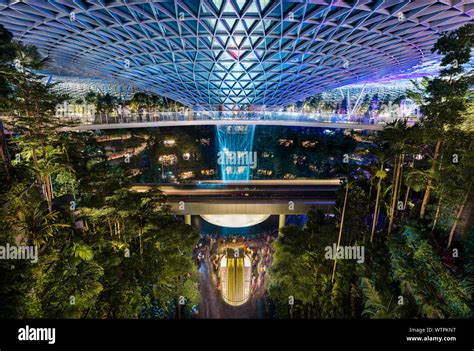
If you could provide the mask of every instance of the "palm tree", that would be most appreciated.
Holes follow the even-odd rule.
[[[454,223],[451,228],[449,235],[449,237],[447,247],[448,248],[451,246],[457,226],[461,217],[465,207],[470,194],[471,187],[468,188],[470,189],[466,193],[460,205],[455,218]]]
[[[332,274],[331,282],[334,282],[336,272],[337,258],[337,253],[339,249],[342,237],[343,230],[344,226],[344,221],[345,217],[346,207],[348,199],[349,190],[350,186],[348,179],[346,179],[346,187],[343,206],[342,210],[341,219],[336,250],[334,254],[334,262]]]
[[[23,204],[18,205],[11,209],[13,213],[8,217],[19,236],[26,240],[30,240],[35,245],[41,248],[60,228],[66,228],[70,226],[62,223],[57,223],[59,216],[59,212],[51,212],[45,213],[45,209],[40,202],[29,199],[28,201],[22,201]]]
[[[42,149],[41,158],[37,159],[31,168],[38,179],[40,179],[44,196],[47,202],[49,212],[52,212],[52,202],[54,197],[52,184],[51,177],[55,174],[70,170],[72,169],[61,161],[62,151],[58,149],[51,146],[47,146]]]
[[[372,153],[377,156],[378,161],[380,165],[378,169],[374,169],[374,178],[378,179],[377,186],[376,203],[375,201],[374,214],[371,232],[370,242],[372,242],[377,224],[380,211],[380,207],[382,190],[382,181],[386,178],[387,174],[384,168],[386,156],[384,151],[380,148],[372,148]]]
[[[21,71],[25,72],[25,69],[39,70],[45,67],[48,59],[41,57],[35,45],[24,45],[20,43],[15,43],[14,46],[16,53],[15,64],[17,68]]]
[[[84,101],[89,104],[96,104],[97,100],[97,98],[98,94],[96,92],[90,91],[86,93],[84,97]]]
[[[391,201],[389,213],[389,219],[388,234],[390,234],[393,226],[398,201],[402,185],[402,173],[405,156],[406,143],[410,136],[409,129],[406,121],[398,120],[393,123],[386,126],[383,131],[382,135],[384,140],[389,144],[395,156],[395,163],[393,171],[393,179]]]

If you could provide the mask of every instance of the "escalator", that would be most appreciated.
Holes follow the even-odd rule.
[[[235,306],[241,305],[248,300],[250,293],[250,280],[251,270],[250,259],[243,254],[239,255],[241,257],[234,257],[234,250],[228,250],[227,254],[221,260],[220,276],[222,287],[221,293],[224,300],[229,304]]]

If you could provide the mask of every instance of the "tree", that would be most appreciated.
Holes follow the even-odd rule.
[[[60,133],[59,129],[67,124],[55,116],[55,107],[67,97],[52,91],[52,85],[48,85],[43,82],[43,77],[35,72],[39,69],[44,68],[45,62],[34,46],[14,44],[15,52],[15,63],[9,63],[16,68],[2,71],[2,75],[12,92],[8,99],[8,111],[12,118],[8,123],[13,124],[17,132],[22,135],[16,143],[22,156],[26,156],[26,160],[21,158],[20,162],[32,162],[30,167],[36,174],[36,181],[48,203],[48,210],[52,212],[52,204],[53,192],[51,180],[51,176],[61,168],[59,159],[55,158],[59,153],[51,154],[56,149],[51,146],[56,144]]]
[[[103,285],[104,289],[99,296],[97,304],[91,312],[91,316],[119,318],[136,318],[140,316],[153,318],[178,317],[188,313],[193,305],[199,301],[197,270],[192,259],[192,250],[200,237],[193,228],[176,222],[170,215],[162,194],[153,189],[147,193],[136,193],[126,189],[119,189],[112,195],[104,199],[106,206],[99,205],[95,208],[83,208],[82,212],[88,228],[89,236],[101,235],[105,240],[100,245],[104,253],[100,262],[104,269]],[[177,302],[180,296],[184,296],[187,302],[184,310]],[[156,314],[156,308],[161,312]],[[123,301],[128,301],[124,306]]]
[[[348,199],[350,185],[348,180],[346,180],[345,189],[344,201],[343,204],[341,216],[341,221],[339,225],[339,231],[337,243],[336,248],[338,251],[341,243],[342,235],[344,228],[344,223],[346,208],[347,203]],[[333,283],[335,276],[336,272],[337,258],[335,256],[334,261],[333,270],[331,280]]]
[[[198,275],[191,252],[199,239],[199,234],[192,228],[181,223],[170,214],[163,195],[154,189],[148,193],[137,193],[130,190],[124,166],[108,163],[104,148],[97,144],[95,132],[74,133],[60,131],[65,125],[55,114],[56,105],[64,100],[65,96],[52,92],[52,85],[45,84],[43,77],[36,71],[44,67],[45,62],[34,47],[11,43],[11,35],[0,27],[0,79],[2,83],[2,107],[10,117],[8,121],[9,129],[15,132],[14,142],[10,143],[13,152],[20,156],[11,166],[11,177],[5,181],[1,180],[0,243],[31,245],[38,247],[40,258],[37,264],[28,261],[12,262],[0,261],[0,298],[10,306],[0,306],[0,316],[14,318],[148,318],[182,316],[190,316],[191,306],[199,302]],[[112,96],[104,96],[98,101],[106,108],[114,102]],[[176,302],[179,296],[185,296],[187,303],[176,311]],[[161,307],[161,313],[149,313],[152,305]],[[87,94],[85,100],[98,99],[96,94]]]
[[[9,106],[11,94],[13,93],[13,87],[11,86],[5,76],[12,74],[15,70],[14,62],[17,52],[16,53],[15,43],[12,41],[13,37],[11,33],[5,29],[3,25],[0,24],[0,110],[6,110]]]
[[[8,220],[15,229],[16,234],[23,240],[37,246],[41,249],[48,243],[60,229],[69,227],[68,223],[61,223],[59,216],[60,215],[57,211],[47,212],[44,202],[42,202],[36,189],[30,189],[24,185],[17,185],[7,194],[7,198],[10,200],[6,212]]]
[[[428,179],[420,211],[420,218],[424,219],[433,186],[433,177],[445,136],[445,131],[460,125],[463,121],[463,113],[466,109],[468,104],[468,91],[474,81],[473,74],[466,74],[463,65],[469,62],[474,42],[474,24],[468,24],[456,30],[442,34],[432,49],[433,53],[444,55],[441,61],[441,70],[439,76],[431,79],[424,78],[426,89],[422,92],[423,96],[421,110],[425,117],[423,124],[426,131],[427,140],[436,140]]]
[[[343,261],[339,262],[338,269],[333,282],[331,280],[333,269],[333,262],[326,258],[326,247],[332,247],[337,236],[337,232],[334,220],[325,217],[323,213],[312,210],[308,215],[308,221],[304,229],[293,226],[284,227],[274,245],[275,250],[272,266],[269,273],[268,291],[271,298],[277,305],[278,315],[287,317],[287,313],[290,318],[345,318],[356,315],[353,297],[355,279],[355,271],[353,262]],[[291,295],[294,299],[294,304],[288,309],[288,299]]]
[[[381,205],[382,197],[382,183],[388,173],[384,170],[385,164],[386,156],[384,148],[382,147],[379,148],[372,148],[370,152],[376,156],[379,164],[379,168],[373,168],[372,176],[376,179],[378,179],[377,184],[377,188],[376,199],[374,209],[370,240],[372,242],[374,237],[379,217]]]
[[[469,314],[470,309],[467,303],[468,297],[458,281],[450,274],[442,264],[440,258],[436,255],[427,240],[422,237],[424,231],[415,225],[406,226],[398,235],[391,235],[389,243],[392,274],[394,279],[399,280],[403,295],[412,296],[419,309],[420,316],[426,318],[460,318],[465,317]]]
[[[447,245],[448,248],[452,245],[458,224],[462,222],[464,211],[473,193],[472,182],[472,175],[474,171],[474,133],[459,128],[454,128],[445,133],[443,151],[439,163],[439,167],[436,178],[436,187],[433,192],[438,196],[438,202],[435,215],[433,222],[433,231],[443,223],[449,233]]]
[[[97,262],[93,261],[92,249],[84,244],[73,243],[73,246],[68,250],[64,250],[61,258],[49,272],[45,279],[44,285],[41,294],[42,308],[43,314],[49,318],[80,318],[87,317],[88,312],[94,305],[100,293],[103,289],[100,279],[103,275],[103,269]]]
[[[393,154],[395,159],[393,171],[393,179],[391,195],[391,203],[389,209],[389,215],[388,236],[391,233],[393,226],[403,181],[403,177],[402,177],[405,158],[405,153],[408,148],[408,144],[411,138],[411,128],[408,127],[406,121],[399,120],[387,125],[383,130],[380,137],[388,146],[391,150],[390,153]]]

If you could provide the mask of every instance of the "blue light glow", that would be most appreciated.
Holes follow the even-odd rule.
[[[402,6],[400,0],[386,0],[367,5],[368,1],[312,1],[290,0],[207,1],[201,0],[95,1],[47,0],[10,1],[2,0],[0,4],[0,23],[24,44],[35,44],[41,53],[47,53],[52,62],[45,73],[90,80],[92,77],[122,84],[135,87],[140,90],[152,91],[191,107],[213,109],[223,105],[227,110],[236,105],[275,107],[286,106],[312,95],[351,84],[359,84],[387,79],[408,78],[431,70],[430,62],[439,60],[431,50],[441,32],[452,30],[472,20],[471,1],[404,1],[410,9]],[[361,18],[377,17],[377,22],[386,24],[383,30],[375,30]],[[397,21],[394,17],[395,8],[402,11],[409,10],[407,21]],[[335,41],[342,41],[335,48]]]
[[[218,144],[218,154],[225,154],[231,152],[244,152],[249,155],[253,152],[253,147],[255,131],[255,125],[224,125],[216,127],[216,133]],[[249,163],[243,164],[230,164],[221,162],[219,165],[221,177],[222,181],[249,180],[251,167]]]

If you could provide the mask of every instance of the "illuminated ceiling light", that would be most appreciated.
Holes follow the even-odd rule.
[[[200,215],[203,219],[210,223],[221,227],[236,228],[240,228],[253,226],[261,223],[268,219],[270,215],[261,214],[253,215],[248,215],[237,214],[233,215]]]
[[[474,19],[469,5],[441,0],[423,1],[412,1],[402,7],[399,0],[372,1],[331,1],[331,5],[319,2],[294,0],[218,0],[102,1],[77,1],[49,0],[7,1],[0,1],[0,23],[13,33],[15,39],[37,46],[41,52],[50,58],[49,72],[65,76],[75,75],[80,78],[114,79],[122,84],[133,84],[136,88],[157,93],[187,105],[213,107],[221,103],[284,106],[318,93],[351,84],[375,81],[402,73],[408,75],[416,67],[437,58],[430,52],[441,32],[455,29]]]

